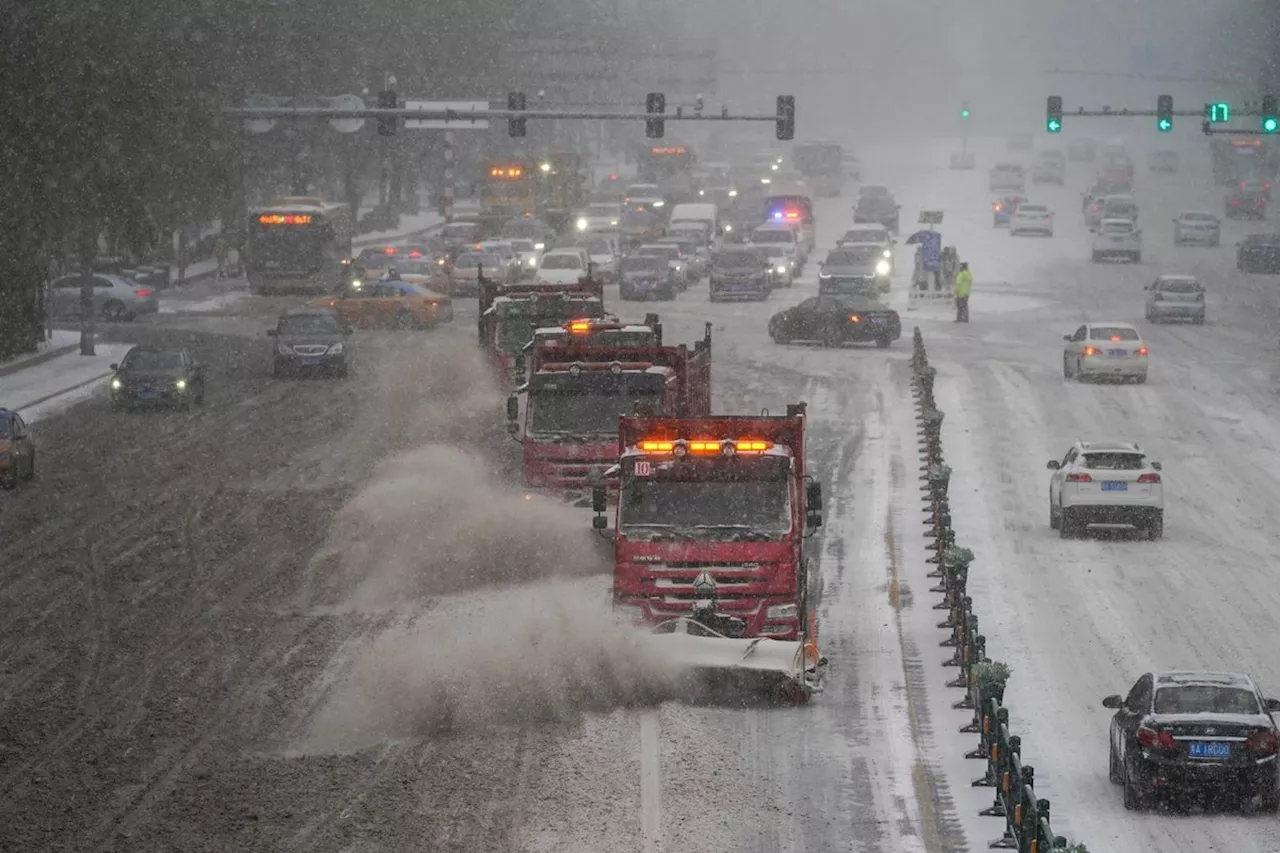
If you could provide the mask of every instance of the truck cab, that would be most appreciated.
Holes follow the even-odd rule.
[[[613,593],[614,609],[637,624],[656,625],[676,617],[687,616],[711,600],[717,613],[745,622],[745,636],[796,639],[812,631],[814,579],[804,543],[822,525],[822,486],[806,474],[804,438],[805,404],[788,405],[787,415],[674,417],[624,416],[620,420],[617,467],[608,474],[618,480]],[[592,496],[597,528],[607,527],[605,491],[598,488]]]
[[[478,342],[498,381],[503,385],[523,380],[525,350],[539,328],[568,322],[573,319],[590,320],[606,319],[602,283],[588,279],[581,280],[575,285],[556,288],[536,284],[502,285],[485,277],[479,284]]]
[[[586,506],[588,488],[605,480],[605,472],[617,463],[618,418],[638,410],[665,414],[706,413],[710,408],[710,323],[706,326],[705,339],[691,347],[664,345],[658,315],[649,315],[643,325],[584,319],[537,330],[527,349],[528,381],[509,397],[507,407],[508,429],[522,443],[526,486],[558,493],[568,501]],[[519,396],[524,395],[523,420]]]

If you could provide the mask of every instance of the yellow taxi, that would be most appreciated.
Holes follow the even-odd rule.
[[[353,328],[369,329],[382,328],[409,329],[426,329],[453,320],[454,311],[451,297],[431,290],[426,285],[398,278],[365,282],[355,281],[338,295],[317,298],[309,303],[312,307],[325,307],[334,309],[344,324]]]

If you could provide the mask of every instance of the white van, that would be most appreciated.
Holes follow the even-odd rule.
[[[697,203],[685,203],[674,205],[669,218],[669,226],[674,226],[680,223],[696,223],[705,227],[709,226],[712,235],[719,235],[720,228],[717,205],[713,203],[701,202]]]

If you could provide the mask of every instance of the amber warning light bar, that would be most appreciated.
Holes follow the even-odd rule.
[[[654,454],[671,454],[677,456],[683,456],[689,453],[733,455],[735,453],[761,453],[773,447],[773,442],[756,439],[717,439],[673,440],[658,439],[656,440],[642,440],[637,444],[642,452]]]

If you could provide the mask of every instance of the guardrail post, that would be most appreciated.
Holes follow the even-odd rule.
[[[980,746],[976,756],[974,752],[966,753],[965,758],[983,757],[981,753],[981,744],[988,733],[991,722],[983,707],[976,680],[973,675],[972,668],[968,675],[968,686],[967,703],[964,707],[972,709],[974,713],[970,723],[960,727],[958,732],[968,734],[976,733],[980,735]]]

